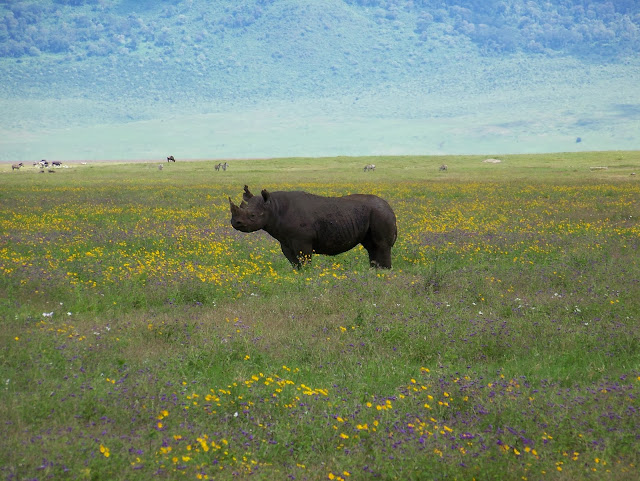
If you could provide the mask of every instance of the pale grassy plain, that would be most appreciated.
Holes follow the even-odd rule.
[[[91,163],[40,174],[29,166],[15,172],[5,165],[0,171],[0,348],[0,472],[5,479],[287,479],[637,479],[640,424],[640,269],[638,265],[640,194],[640,151],[501,157],[502,164],[483,164],[483,157],[405,157],[231,160],[228,172],[214,172],[215,161],[162,163]],[[236,233],[230,226],[227,195],[238,201],[245,182],[255,191],[301,189],[330,196],[365,191],[386,197],[397,213],[399,232],[391,271],[371,271],[361,248],[336,257],[315,256],[313,265],[299,273],[292,270],[269,235]],[[361,172],[366,163],[376,163],[376,172]]]

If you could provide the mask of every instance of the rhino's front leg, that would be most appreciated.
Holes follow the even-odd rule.
[[[281,242],[281,247],[282,251],[285,256],[296,269],[300,269],[303,265],[311,261],[312,254],[312,250],[311,246],[299,245],[289,245]]]
[[[285,256],[294,267],[299,268],[300,268],[300,262],[293,249],[283,243],[281,243],[281,249],[283,253]]]

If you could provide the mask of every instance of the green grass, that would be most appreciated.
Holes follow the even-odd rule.
[[[122,163],[73,164],[52,174],[39,174],[31,168],[0,171],[0,373],[0,471],[6,479],[147,479],[151,478],[224,479],[372,479],[633,479],[638,467],[640,371],[638,218],[640,151],[503,157],[501,164],[485,164],[482,157],[299,158],[231,161],[228,172],[214,172],[213,161],[168,164]],[[227,195],[238,202],[245,182],[254,191],[300,189],[327,195],[372,191],[388,200],[397,214],[399,234],[390,271],[369,270],[365,252],[358,248],[336,257],[315,256],[310,267],[294,272],[269,235],[239,233],[230,228]],[[376,172],[361,172],[367,163],[376,163]]]

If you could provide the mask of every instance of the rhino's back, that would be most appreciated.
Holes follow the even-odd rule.
[[[332,255],[347,251],[362,242],[375,231],[381,236],[388,238],[389,245],[393,245],[396,236],[395,215],[386,201],[374,195],[356,194],[340,197],[324,197],[302,192],[286,192],[287,196],[281,197],[281,205],[286,204],[286,213],[280,221],[287,225],[287,231],[282,233],[285,237],[312,237],[313,249],[316,253]]]

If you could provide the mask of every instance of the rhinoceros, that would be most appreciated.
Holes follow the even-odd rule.
[[[242,203],[237,207],[229,197],[231,215],[231,224],[234,229],[243,232],[252,232],[262,229],[280,242],[283,255],[297,268],[310,261],[313,254],[335,255],[348,251],[360,243],[368,252],[371,267],[379,268],[391,268],[391,249],[397,238],[396,216],[388,203],[383,199],[374,195],[356,194],[339,197],[324,197],[300,191],[283,191],[269,192],[263,189],[260,196],[254,196],[245,184]]]

